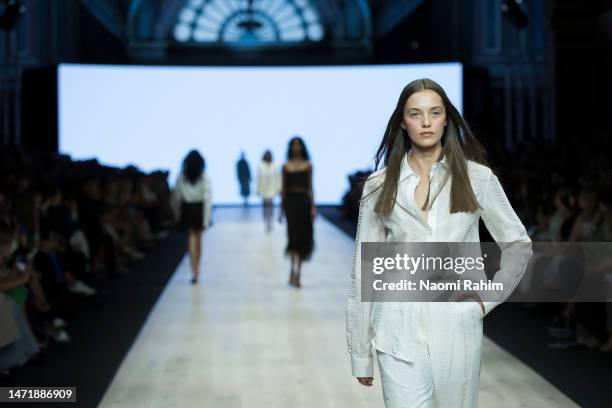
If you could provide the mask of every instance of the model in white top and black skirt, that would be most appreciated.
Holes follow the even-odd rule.
[[[178,178],[173,193],[173,202],[175,211],[178,216],[179,226],[188,233],[188,249],[191,263],[192,275],[191,284],[197,283],[200,274],[201,242],[202,233],[210,225],[212,203],[211,202],[211,187],[209,178],[205,172],[205,159],[195,150],[191,150],[184,159],[181,173]]]

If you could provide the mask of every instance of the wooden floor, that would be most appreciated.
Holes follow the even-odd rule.
[[[315,252],[311,261],[304,265],[301,291],[287,285],[289,262],[283,255],[285,240],[285,225],[276,224],[273,233],[265,234],[259,209],[234,209],[215,210],[215,225],[206,233],[203,243],[203,279],[197,287],[189,284],[190,275],[187,257],[182,261],[125,359],[101,403],[102,407],[159,407],[268,408],[383,407],[379,378],[376,370],[374,387],[367,388],[359,385],[351,375],[345,339],[345,304],[354,242],[322,217],[318,217],[315,226]],[[573,407],[577,406],[549,383],[488,339],[484,341],[479,406],[488,408],[531,407]]]

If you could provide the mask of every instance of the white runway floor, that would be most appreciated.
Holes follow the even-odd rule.
[[[352,377],[345,339],[345,304],[353,251],[353,240],[322,217],[318,217],[315,224],[315,252],[311,261],[304,265],[301,290],[288,287],[289,260],[283,256],[286,239],[285,225],[276,224],[272,234],[266,234],[260,216],[260,208],[248,210],[236,209],[217,209],[214,215],[215,225],[206,233],[203,243],[202,279],[199,285],[192,287],[187,257],[183,259],[130,350],[102,401],[101,407],[155,407],[270,408],[383,407],[378,371],[372,388],[363,387]],[[574,403],[533,371],[486,338],[484,344],[479,400],[479,407],[492,408],[527,407],[577,407]]]

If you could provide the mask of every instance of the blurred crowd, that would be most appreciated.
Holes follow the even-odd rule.
[[[174,219],[169,200],[170,194],[166,172],[144,173],[133,167],[120,169],[102,166],[95,161],[72,161],[69,157],[48,153],[27,153],[16,148],[3,147],[0,151],[0,375],[10,375],[11,371],[53,352],[54,343],[70,342],[70,319],[87,311],[86,303],[102,304],[97,286],[107,279],[131,273],[131,267],[144,258],[156,240],[165,236]]]
[[[519,216],[523,219],[534,242],[562,242],[603,243],[612,241],[612,164],[609,153],[605,148],[597,149],[592,147],[606,145],[605,140],[596,140],[591,144],[577,139],[560,145],[544,146],[529,144],[521,146],[504,160],[503,174],[513,175],[509,181],[509,188],[512,193],[511,200]],[[550,323],[545,329],[550,337],[549,348],[562,349],[580,347],[608,352],[612,351],[612,303],[608,302],[582,302],[531,304],[524,306],[546,311],[549,315]],[[585,276],[580,279],[583,284],[589,279],[595,279],[594,286],[612,288],[612,265],[609,258],[612,253],[599,253],[589,258],[597,262],[588,265]],[[598,251],[607,251],[608,246],[600,246]],[[601,134],[599,139],[605,139],[605,134]],[[586,254],[577,253],[578,257]]]

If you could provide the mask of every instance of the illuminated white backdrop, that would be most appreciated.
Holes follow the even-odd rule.
[[[277,164],[285,161],[288,141],[293,135],[303,136],[309,150],[314,169],[314,191],[317,204],[337,204],[348,187],[347,176],[357,170],[373,168],[373,156],[403,87],[415,78],[428,77],[440,83],[456,107],[462,112],[462,65],[457,63],[400,65],[300,67],[182,67],[83,65],[64,64],[59,67],[59,137],[60,151],[77,159],[97,158],[103,165],[122,166],[132,164],[145,171],[160,169],[169,170],[171,187],[179,172],[182,159],[190,149],[196,148],[204,155],[213,187],[214,204],[233,204],[241,202],[235,165],[242,150],[246,153],[253,179],[250,191],[255,192],[256,169],[265,149],[270,149]]]

